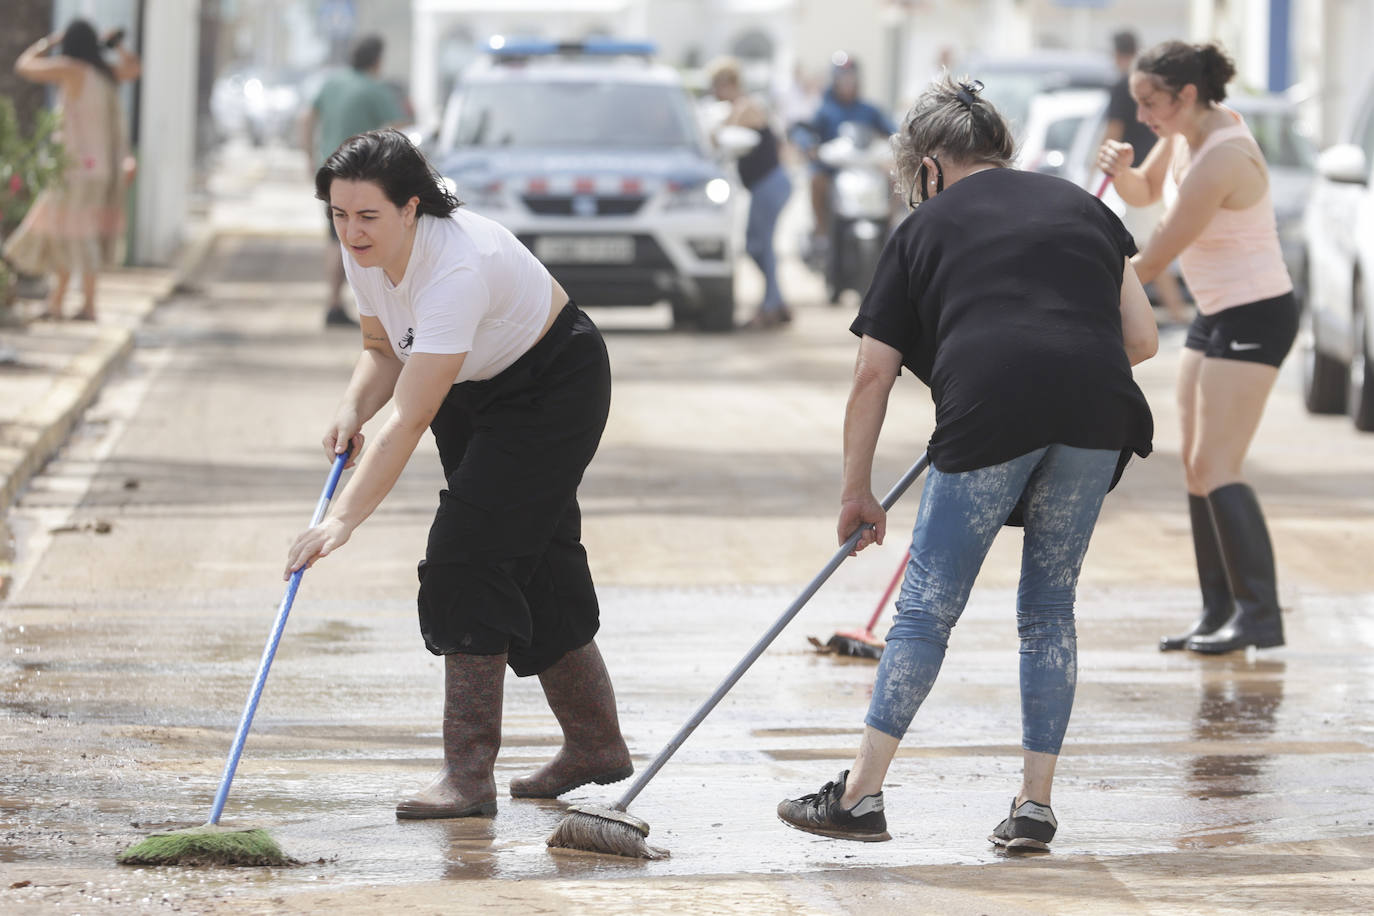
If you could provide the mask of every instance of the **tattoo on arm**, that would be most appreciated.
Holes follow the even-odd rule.
[[[375,335],[364,332],[364,339],[370,341],[383,342],[387,341],[385,336]]]

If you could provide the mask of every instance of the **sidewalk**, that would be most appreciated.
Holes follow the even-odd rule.
[[[98,323],[39,320],[44,304],[22,299],[14,308],[26,326],[0,328],[0,520],[7,513],[25,484],[62,446],[84,410],[94,402],[103,384],[132,352],[136,332],[153,309],[196,272],[219,238],[231,235],[314,236],[324,242],[324,207],[314,199],[302,155],[282,147],[248,151],[230,146],[221,150],[209,177],[209,211],[192,225],[175,265],[168,268],[121,268],[103,272],[98,286]],[[67,312],[76,311],[75,299],[69,298]]]
[[[37,319],[44,307],[41,302],[20,299],[14,310],[26,322],[19,327],[0,327],[0,352],[10,357],[0,362],[0,519],[7,512],[28,480],[60,449],[85,409],[93,403],[106,379],[123,363],[133,349],[136,330],[159,303],[168,297],[208,251],[215,237],[207,228],[195,234],[184,245],[176,266],[169,268],[117,268],[101,273],[98,289],[99,322],[55,321]],[[75,309],[69,297],[68,313]]]

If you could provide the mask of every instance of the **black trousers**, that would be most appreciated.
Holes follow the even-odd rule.
[[[447,481],[430,532],[425,558],[419,565],[418,609],[422,636],[433,654],[508,654],[508,664],[520,677],[541,673],[568,652],[590,642],[599,628],[599,607],[581,538],[581,521],[576,492],[606,425],[610,400],[610,369],[605,344],[597,328],[581,310],[569,302],[538,344],[493,379],[455,384],[431,424]]]

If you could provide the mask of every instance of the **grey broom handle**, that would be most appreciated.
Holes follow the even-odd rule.
[[[710,697],[692,716],[615,804],[612,808],[623,812],[687,739],[828,579],[855,547],[862,535],[872,525],[864,525],[853,532],[818,574],[764,635],[735,667]],[[923,453],[917,461],[898,481],[880,503],[885,512],[889,510],[926,468],[929,463],[928,455]]]

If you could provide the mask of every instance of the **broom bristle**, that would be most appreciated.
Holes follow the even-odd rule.
[[[208,825],[152,835],[117,855],[117,863],[125,865],[236,866],[275,866],[300,864],[285,854],[265,830],[224,828]]]
[[[866,634],[857,634],[853,632],[844,632],[833,635],[825,646],[834,654],[860,658],[879,659],[882,655],[885,644]]]
[[[550,848],[562,848],[641,859],[662,859],[670,856],[667,850],[648,845],[646,841],[649,830],[648,824],[621,811],[591,806],[578,806],[558,825],[546,842]]]

